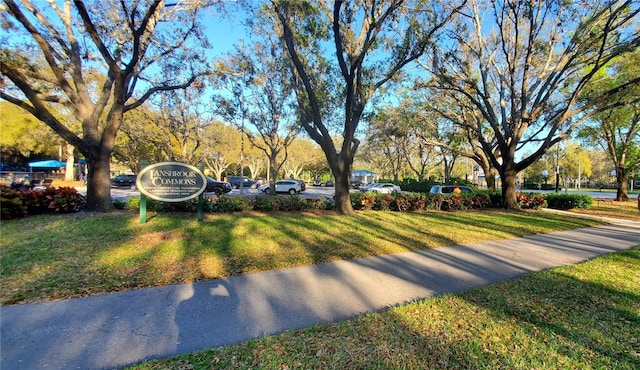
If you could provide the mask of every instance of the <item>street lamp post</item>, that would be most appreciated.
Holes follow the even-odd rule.
[[[546,190],[547,186],[547,180],[549,173],[547,170],[543,170],[541,173],[541,175],[544,179],[544,183],[543,190]]]

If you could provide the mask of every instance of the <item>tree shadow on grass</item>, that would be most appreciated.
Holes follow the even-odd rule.
[[[476,368],[480,369],[581,368],[640,369],[640,299],[637,282],[627,282],[626,286],[619,286],[612,280],[601,282],[583,278],[563,269],[547,270],[511,281],[456,294],[451,294],[432,299],[423,300],[345,321],[310,329],[290,332],[278,337],[266,338],[256,343],[254,353],[264,351],[273,354],[273,348],[292,348],[280,354],[279,363],[295,363],[299,360],[319,367],[373,369],[404,368]],[[615,264],[627,264],[626,273],[632,275],[640,250],[633,252],[622,252],[609,257],[615,259]]]

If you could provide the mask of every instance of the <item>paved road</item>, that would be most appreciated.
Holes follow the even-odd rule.
[[[350,318],[414,300],[468,289],[520,276],[531,272],[556,266],[576,263],[607,253],[640,245],[640,222],[623,222],[617,224],[514,239],[488,242],[344,261],[250,274],[198,283],[151,288],[59,301],[2,307],[0,329],[1,369],[93,369],[116,368],[138,363],[146,359],[159,358],[240,342],[270,334]]]

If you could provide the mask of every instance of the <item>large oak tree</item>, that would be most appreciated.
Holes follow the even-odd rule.
[[[216,112],[224,119],[236,125],[248,139],[252,145],[264,153],[269,162],[270,192],[274,194],[276,177],[288,156],[288,148],[301,130],[298,119],[295,96],[291,83],[290,68],[287,60],[282,57],[283,50],[280,45],[267,39],[262,42],[257,42],[248,49],[241,45],[222,62],[217,65],[216,84],[221,91],[213,97],[213,102]]]
[[[608,109],[602,110],[580,130],[579,135],[588,142],[602,148],[608,155],[614,166],[617,188],[616,201],[628,201],[628,191],[627,187],[628,179],[640,171],[640,104],[635,104],[625,104]],[[640,76],[640,49],[635,52],[623,55],[612,63],[610,68],[591,84],[588,95],[605,91],[635,76]],[[640,84],[634,88],[629,89],[618,98],[625,101],[632,97],[640,97]],[[595,109],[599,109],[599,103]]]
[[[453,111],[445,106],[442,113],[461,126],[475,134],[475,139],[501,177],[505,208],[517,208],[516,191],[516,176],[543,155],[550,147],[570,136],[574,130],[596,112],[637,102],[639,97],[620,93],[640,83],[640,76],[632,76],[593,94],[585,90],[594,77],[616,57],[637,48],[640,43],[640,30],[637,22],[640,5],[637,1],[570,2],[541,0],[525,1],[496,0],[492,1],[471,1],[448,29],[449,41],[440,43],[433,59],[424,65],[434,77],[431,87],[456,104],[458,108]],[[520,159],[517,154],[526,152],[530,153]]]
[[[360,144],[356,131],[364,113],[376,93],[383,89],[390,81],[400,78],[400,73],[408,65],[424,54],[441,29],[459,8],[450,1],[358,0],[333,2],[332,6],[324,2],[272,0],[272,9],[275,14],[277,29],[285,44],[299,83],[298,95],[302,114],[302,125],[311,139],[318,143],[323,150],[335,179],[335,199],[337,212],[345,214],[353,213],[349,195],[349,185],[354,157]],[[342,140],[334,142],[333,127],[340,131]],[[337,101],[337,106],[327,103]]]
[[[0,97],[24,109],[46,124],[84,155],[88,165],[87,210],[106,211],[112,209],[110,190],[110,161],[116,137],[125,113],[142,105],[149,97],[158,92],[185,88],[194,82],[203,69],[202,50],[205,45],[197,20],[200,9],[199,1],[171,4],[161,0],[121,1],[114,0],[45,2],[4,0],[3,15],[5,27],[9,27],[12,36],[2,48]],[[62,105],[82,124],[82,133],[78,134],[69,128],[67,123],[57,118],[52,104]],[[43,71],[33,60],[44,60],[47,71]],[[104,78],[89,77],[97,72]]]

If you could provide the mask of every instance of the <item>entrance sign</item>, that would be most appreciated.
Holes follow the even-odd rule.
[[[179,202],[188,200],[197,197],[204,192],[207,184],[205,176],[197,167],[178,162],[162,162],[147,166],[141,170],[137,177],[136,185],[141,193],[153,199],[166,202]]]

